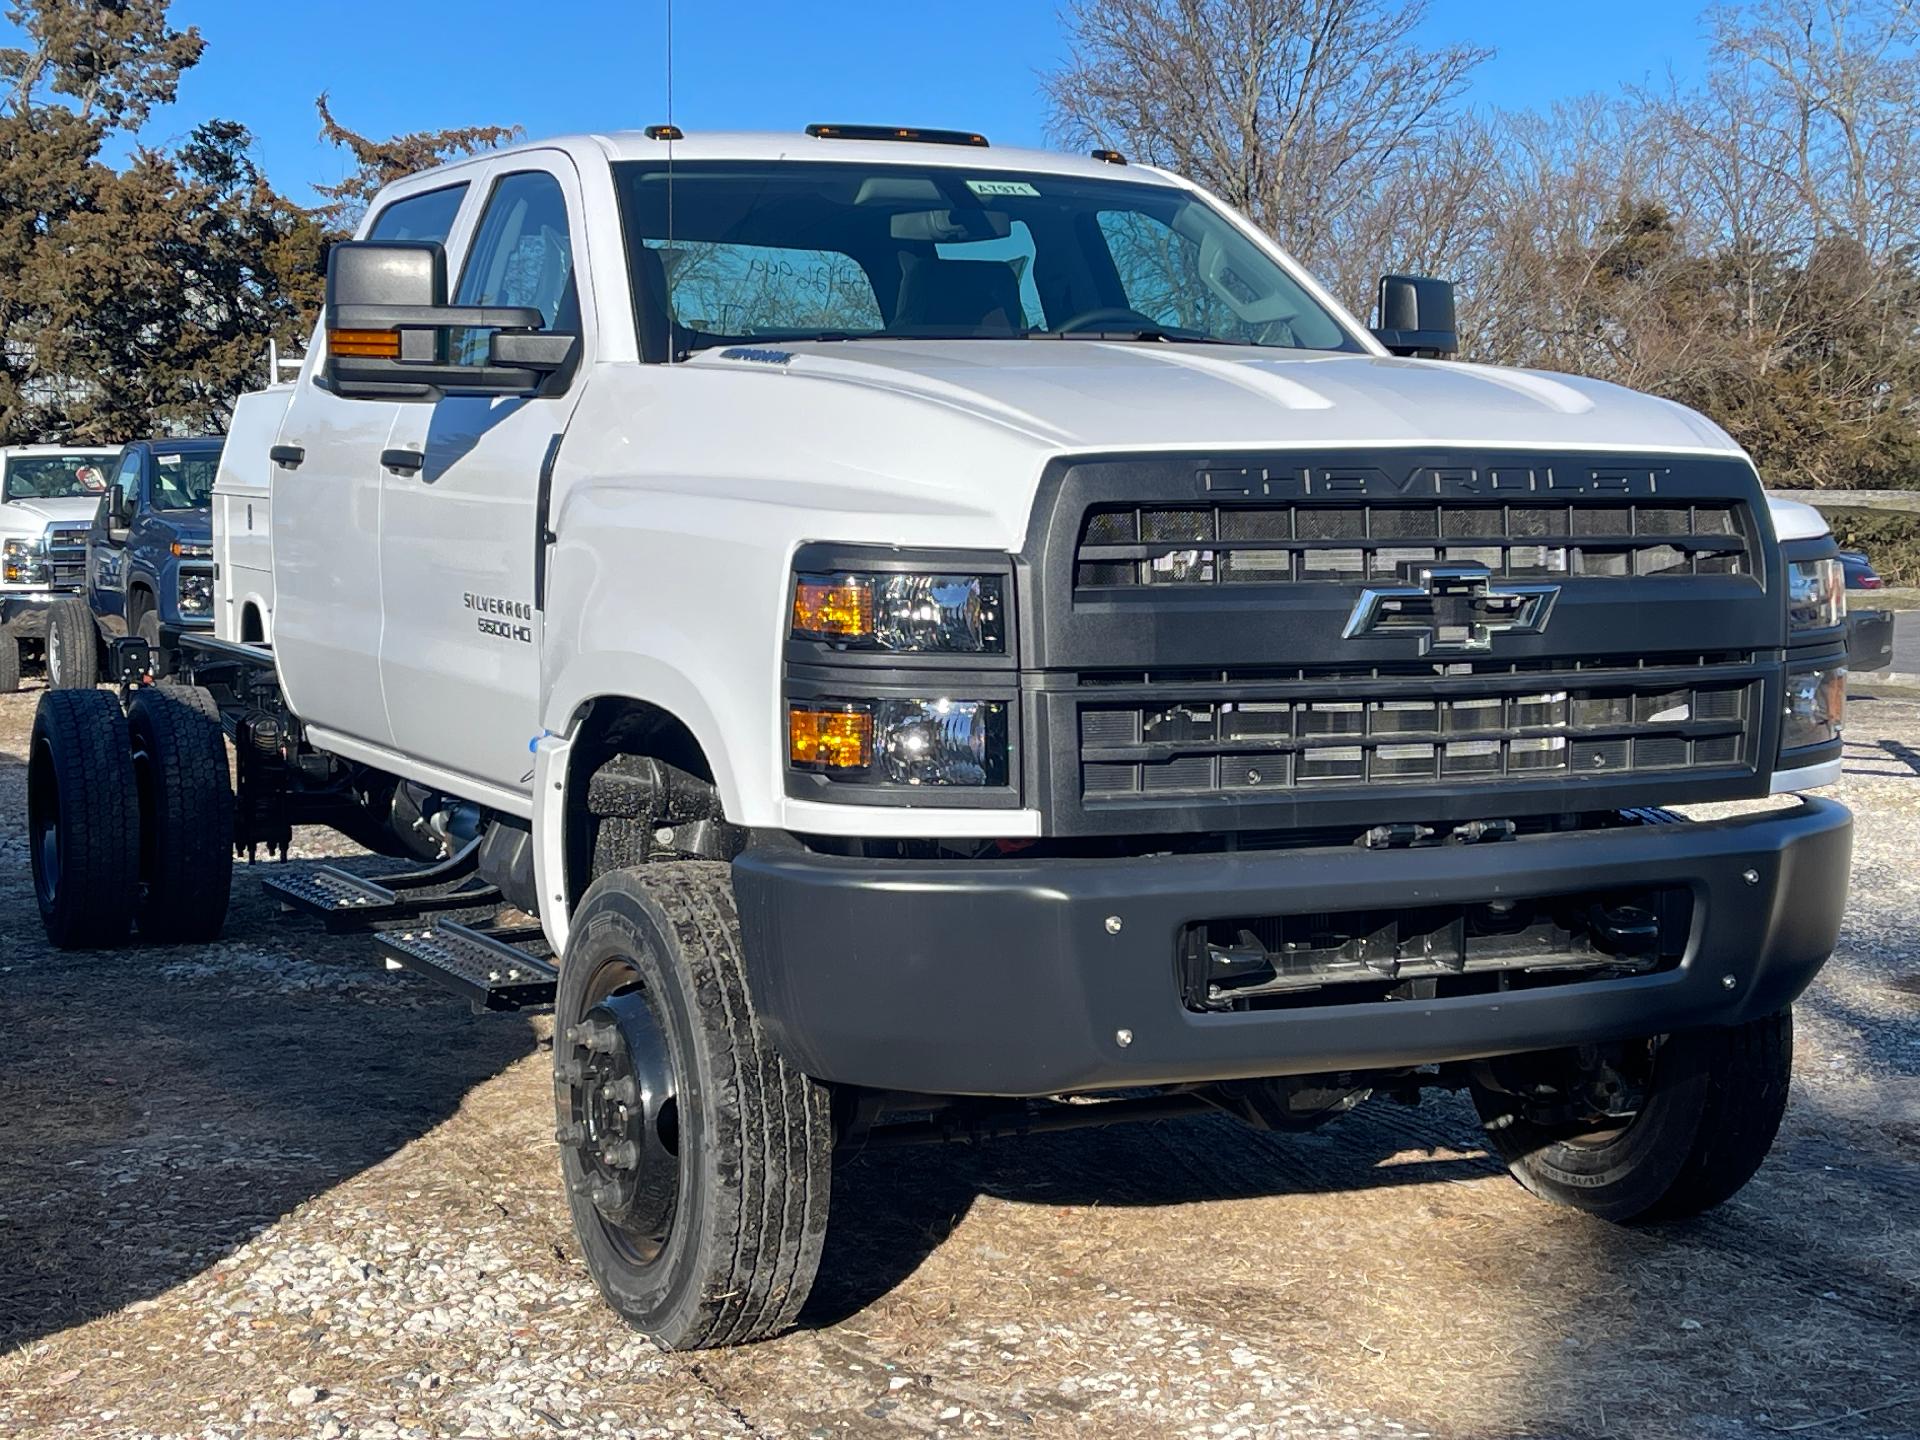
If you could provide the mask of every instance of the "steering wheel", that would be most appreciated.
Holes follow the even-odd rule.
[[[1129,329],[1135,328],[1157,330],[1163,327],[1151,317],[1131,308],[1115,306],[1095,308],[1080,312],[1053,328],[1053,333],[1064,334],[1086,329],[1097,329],[1106,326]]]

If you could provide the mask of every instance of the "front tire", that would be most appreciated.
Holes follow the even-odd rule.
[[[29,743],[28,780],[28,831],[34,892],[49,942],[61,949],[107,948],[125,941],[136,904],[140,851],[140,819],[127,722],[113,696],[101,690],[51,691],[40,698]]]
[[[21,679],[21,656],[18,638],[12,632],[0,631],[0,694],[10,694],[18,691]]]
[[[1543,1199],[1624,1224],[1688,1218],[1714,1208],[1734,1195],[1752,1178],[1770,1151],[1787,1104],[1792,1054],[1791,1008],[1740,1026],[1679,1032],[1652,1043],[1645,1098],[1632,1118],[1609,1125],[1539,1125],[1527,1119],[1514,1093],[1475,1084],[1472,1095],[1490,1142],[1520,1184]]]
[[[575,914],[556,994],[554,1055],[562,1169],[578,1241],[603,1296],[624,1319],[665,1348],[684,1349],[744,1343],[772,1336],[791,1326],[812,1286],[826,1233],[833,1131],[827,1089],[787,1066],[758,1021],[747,986],[730,873],[726,864],[687,861],[611,871],[593,884]]]
[[[48,688],[55,690],[81,690],[95,688],[99,679],[99,643],[96,622],[86,603],[76,598],[57,601],[48,611],[46,639],[46,667]]]
[[[140,898],[136,916],[142,940],[153,943],[205,943],[219,938],[229,906],[233,853],[234,805],[226,747],[217,705],[207,690],[187,686],[145,687],[132,698],[127,717],[140,811]]]

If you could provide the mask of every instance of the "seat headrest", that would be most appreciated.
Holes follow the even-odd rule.
[[[891,331],[909,335],[917,332],[1016,335],[1025,329],[1017,276],[1011,264],[1003,261],[947,260],[908,255],[902,257],[903,274]]]

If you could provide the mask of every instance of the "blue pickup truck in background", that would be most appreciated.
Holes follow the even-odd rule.
[[[125,446],[113,464],[109,485],[88,532],[84,594],[59,602],[49,616],[47,654],[49,684],[54,688],[87,687],[99,680],[103,641],[135,634],[153,645],[157,673],[166,673],[166,656],[161,645],[161,627],[212,628],[213,618],[211,494],[224,442],[221,437],[135,441]]]

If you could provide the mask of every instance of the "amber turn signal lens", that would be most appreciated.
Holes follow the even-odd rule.
[[[801,576],[796,583],[793,606],[793,629],[798,635],[820,639],[865,639],[873,635],[874,605],[872,587],[863,581],[839,577],[832,578]]]
[[[396,359],[401,359],[401,341],[399,331],[361,330],[333,330],[328,332],[328,346],[331,354],[342,357]]]
[[[866,768],[871,764],[873,751],[873,720],[870,713],[856,710],[823,710],[794,705],[789,710],[789,757],[792,764],[811,768],[838,769]]]

